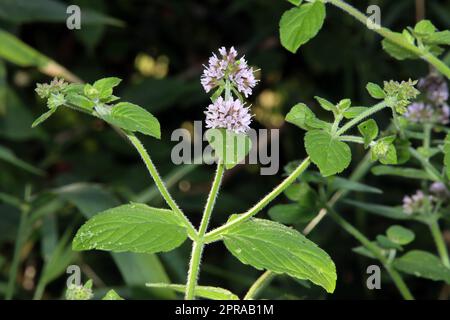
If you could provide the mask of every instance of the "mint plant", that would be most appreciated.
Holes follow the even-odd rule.
[[[222,47],[219,51],[220,56],[212,55],[201,81],[206,91],[215,90],[211,98],[211,103],[206,112],[206,126],[210,128],[205,135],[215,152],[217,168],[199,228],[195,228],[171,196],[160,177],[147,151],[135,134],[139,133],[160,139],[160,125],[157,119],[144,109],[128,102],[117,102],[118,98],[113,95],[113,88],[121,82],[119,78],[104,78],[92,84],[69,84],[57,79],[48,84],[38,85],[36,90],[40,97],[47,99],[48,111],[34,122],[34,126],[40,124],[60,108],[67,107],[83,112],[107,122],[128,138],[141,157],[169,209],[154,208],[142,203],[125,204],[99,213],[89,220],[78,230],[72,245],[74,250],[103,250],[117,252],[156,253],[174,250],[188,239],[193,243],[186,284],[148,284],[148,286],[166,288],[185,292],[185,299],[200,297],[227,299],[237,297],[227,290],[197,284],[201,266],[201,259],[205,246],[215,241],[223,241],[226,247],[237,259],[258,269],[267,269],[279,274],[283,273],[295,278],[309,281],[324,288],[328,292],[334,292],[336,280],[335,266],[328,254],[297,231],[274,221],[252,218],[287,188],[309,166],[309,159],[304,160],[282,183],[246,212],[230,215],[227,223],[208,232],[208,225],[220,187],[224,172],[241,162],[250,149],[250,139],[246,136],[251,120],[249,108],[244,106],[244,97],[249,96],[256,83],[253,70],[248,67],[244,58],[237,59],[237,53],[232,47],[229,51]]]

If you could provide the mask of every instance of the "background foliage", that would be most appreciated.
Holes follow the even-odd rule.
[[[16,298],[60,298],[65,290],[66,265],[79,264],[84,272],[84,280],[92,277],[98,296],[112,288],[126,298],[174,298],[174,293],[168,290],[144,288],[146,282],[184,283],[189,251],[188,245],[179,250],[158,256],[142,254],[74,253],[69,246],[75,229],[89,216],[113,206],[135,200],[161,206],[162,202],[133,150],[102,122],[64,108],[42,126],[31,130],[31,123],[45,109],[34,93],[35,82],[46,82],[56,73],[63,73],[71,80],[94,81],[105,76],[115,76],[125,79],[116,91],[123,99],[146,107],[163,123],[162,140],[144,139],[164,177],[169,177],[175,197],[197,226],[210,184],[213,168],[208,166],[175,166],[170,162],[171,131],[182,126],[192,131],[192,121],[203,119],[208,97],[203,93],[199,80],[202,67],[210,53],[220,46],[235,46],[259,69],[261,82],[253,99],[254,127],[281,128],[280,158],[282,166],[293,160],[305,157],[302,132],[284,123],[284,116],[295,103],[305,102],[323,119],[329,115],[319,109],[313,97],[317,95],[335,101],[351,96],[354,105],[365,105],[371,100],[365,89],[366,82],[379,83],[386,79],[402,80],[424,76],[428,71],[425,63],[418,61],[395,61],[382,51],[379,37],[363,28],[353,19],[330,7],[324,27],[318,36],[293,55],[279,44],[278,25],[281,14],[291,6],[287,1],[246,0],[232,1],[157,0],[71,1],[83,8],[82,29],[71,31],[65,27],[65,2],[49,0],[0,0],[0,295],[5,293],[15,244],[22,240],[17,278]],[[264,293],[264,298],[381,298],[399,298],[395,288],[387,282],[378,292],[365,289],[366,267],[373,262],[350,252],[358,243],[327,218],[308,236],[330,254],[338,269],[337,289],[333,295],[327,295],[323,289],[279,276]],[[260,176],[257,165],[239,166],[227,173],[212,224],[216,226],[223,223],[229,213],[239,212],[258,200],[280,181],[283,170],[274,176]],[[222,244],[214,244],[206,251],[201,275],[202,283],[228,288],[241,295],[261,272],[244,266],[226,252]],[[387,204],[399,204],[403,195],[411,193],[418,187],[406,180],[369,175],[364,182],[383,190],[384,194],[351,194],[350,199]],[[382,24],[396,31],[416,22],[415,2],[411,0],[380,1],[358,1],[355,5],[363,11],[370,4],[379,4],[382,10]],[[340,212],[371,238],[385,231],[392,222],[342,205]],[[450,29],[450,1],[428,1],[426,15],[440,29]],[[409,277],[407,282],[418,298],[435,298],[443,284]],[[433,241],[421,225],[410,225],[416,234],[415,246],[420,249],[434,251]],[[20,215],[29,210],[27,225],[19,225]],[[446,240],[450,241],[449,223],[442,226]],[[280,197],[277,203],[288,203],[286,198]],[[353,155],[364,151],[355,148]]]

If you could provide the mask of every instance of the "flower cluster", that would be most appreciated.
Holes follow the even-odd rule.
[[[244,57],[237,59],[237,52],[233,46],[228,51],[224,46],[219,49],[220,58],[215,54],[210,57],[208,66],[204,70],[203,74],[201,78],[201,83],[207,93],[224,83],[223,81],[228,80],[236,89],[247,97],[251,95],[253,87],[257,84],[257,80],[255,78],[253,68],[249,68],[247,62]]]
[[[206,112],[206,128],[223,128],[239,133],[245,133],[249,128],[251,121],[251,116],[249,112],[249,108],[244,107],[242,103],[239,99],[232,99],[225,100],[220,96],[215,102],[209,105]]]
[[[252,116],[251,117],[250,108],[245,106],[241,96],[238,92],[242,93],[246,97],[252,94],[252,90],[258,81],[255,78],[253,69],[249,67],[244,57],[237,59],[237,51],[232,47],[228,50],[223,47],[219,49],[220,58],[215,53],[209,60],[209,64],[205,69],[201,78],[201,83],[207,93],[218,87],[218,94],[224,93],[225,99],[221,96],[213,98],[211,103],[205,112],[206,116],[206,127],[214,129],[221,128],[229,130],[238,133],[244,133],[248,131]],[[237,97],[235,100],[233,94]]]
[[[66,89],[69,84],[62,79],[55,78],[48,84],[45,83],[43,84],[38,83],[36,88],[35,90],[38,95],[42,98],[44,99],[48,98],[53,94],[57,94]]]
[[[403,213],[410,215],[423,211],[423,209],[429,208],[434,204],[447,201],[450,197],[450,192],[444,183],[440,182],[434,182],[429,188],[429,194],[427,195],[421,190],[417,190],[416,193],[410,196],[405,196],[403,199]]]
[[[440,76],[433,73],[419,80],[418,87],[423,95],[423,101],[415,102],[408,106],[407,110],[404,116],[409,122],[422,124],[425,123],[434,123],[445,124],[449,123],[450,112],[450,108],[446,103],[449,97],[449,92],[447,82]]]

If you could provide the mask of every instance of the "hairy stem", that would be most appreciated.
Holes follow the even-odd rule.
[[[200,270],[200,266],[202,253],[204,248],[204,238],[215,203],[219,190],[224,172],[224,164],[219,162],[217,166],[216,172],[211,189],[209,194],[199,229],[198,234],[198,239],[194,240],[191,257],[188,276],[186,287],[185,299],[190,300],[194,299],[195,295],[195,288],[197,284],[198,275]]]
[[[166,187],[164,183],[158,173],[148,153],[145,148],[140,141],[134,134],[130,133],[125,134],[136,149],[140,155],[146,166],[158,189],[165,200],[167,204],[173,211],[184,223],[187,229],[188,234],[191,239],[197,239],[197,233],[195,229],[189,220],[184,214],[173,199]]]
[[[437,220],[433,218],[432,222],[429,223],[429,227],[438,251],[438,252],[443,264],[448,268],[450,268],[450,262],[447,248],[438,224]]]
[[[386,107],[387,107],[386,103],[383,101],[368,109],[360,114],[355,118],[348,122],[337,131],[336,135],[341,135],[368,117],[380,111]]]
[[[419,48],[403,39],[403,37],[393,32],[392,31],[377,24],[372,21],[373,27],[370,29],[379,34],[386,39],[407,50],[421,58],[425,61],[431,64],[440,72],[450,79],[450,68],[444,63],[428,51]],[[352,16],[366,26],[369,19],[367,16],[349,4],[341,0],[327,0],[327,2],[341,9]]]
[[[307,169],[311,162],[309,157],[307,157],[285,180],[272,191],[256,204],[246,212],[240,215],[235,219],[225,224],[220,227],[213,230],[205,235],[205,242],[208,243],[212,242],[217,241],[221,238],[221,234],[225,232],[231,228],[247,220],[259,212],[280,194],[289,186]]]

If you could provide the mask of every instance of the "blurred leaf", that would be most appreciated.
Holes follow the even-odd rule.
[[[134,203],[127,205],[122,205],[97,214],[83,225],[78,231],[73,241],[73,249],[79,251],[96,249],[117,252],[152,253],[170,251],[179,246],[187,239],[187,232],[181,221],[171,210],[154,208],[141,204]]]
[[[196,297],[209,299],[214,300],[239,300],[238,296],[234,294],[228,290],[221,288],[217,287],[205,286],[196,286],[194,293]],[[185,285],[174,284],[158,283],[149,283],[145,286],[153,288],[160,288],[173,290],[180,293],[185,293],[186,287]]]
[[[444,154],[444,164],[446,172],[448,178],[450,178],[450,133],[448,133],[445,139],[444,144],[443,150]]]
[[[415,238],[415,233],[408,229],[398,225],[395,225],[390,227],[387,231],[387,235],[390,240],[400,245],[406,245],[413,241]]]
[[[366,185],[362,183],[343,178],[339,177],[332,177],[330,186],[330,190],[345,190],[363,192],[380,194],[383,193],[380,189],[370,186]]]
[[[372,173],[377,176],[385,175],[389,175],[415,179],[424,180],[429,180],[433,181],[430,175],[425,171],[413,168],[398,167],[383,165],[379,165],[381,166],[376,166],[371,169]]]
[[[0,19],[6,20],[16,23],[43,22],[65,22],[69,14],[66,12],[68,5],[59,1],[51,0],[2,0],[0,3]],[[117,26],[122,26],[123,24],[120,20],[106,16],[100,13],[81,7],[81,12],[82,16],[81,20],[82,24],[90,25],[107,24]]]
[[[414,250],[408,252],[401,257],[394,260],[393,264],[395,268],[402,272],[413,275],[417,277],[425,278],[436,281],[443,281],[450,285],[450,269],[446,268],[442,263],[439,258],[432,254],[428,252],[418,250]]]
[[[385,249],[393,249],[397,250],[402,251],[403,249],[400,245],[392,241],[387,237],[383,235],[379,235],[376,237],[377,243],[380,247],[381,247]]]
[[[39,175],[44,175],[43,171],[37,168],[18,158],[17,157],[13,152],[13,151],[7,148],[0,145],[0,160],[1,160],[5,161],[19,168],[34,174]]]
[[[396,207],[391,207],[382,205],[372,204],[364,202],[357,201],[351,200],[344,200],[344,202],[351,205],[364,210],[369,213],[382,216],[393,219],[404,220],[410,219],[403,211],[402,208]]]
[[[254,219],[238,225],[227,232],[223,236],[225,245],[230,252],[243,263],[250,265],[260,270],[265,269],[270,270],[276,273],[285,273],[295,278],[308,280],[324,288],[327,292],[331,293],[334,291],[336,282],[336,273],[335,266],[333,262],[326,252],[319,248],[316,244],[309,240],[296,230],[268,220]]]
[[[281,204],[273,206],[269,209],[268,214],[272,220],[285,224],[289,224],[304,223],[308,222],[314,218],[317,214],[316,210],[310,207],[299,205],[301,204]]]

